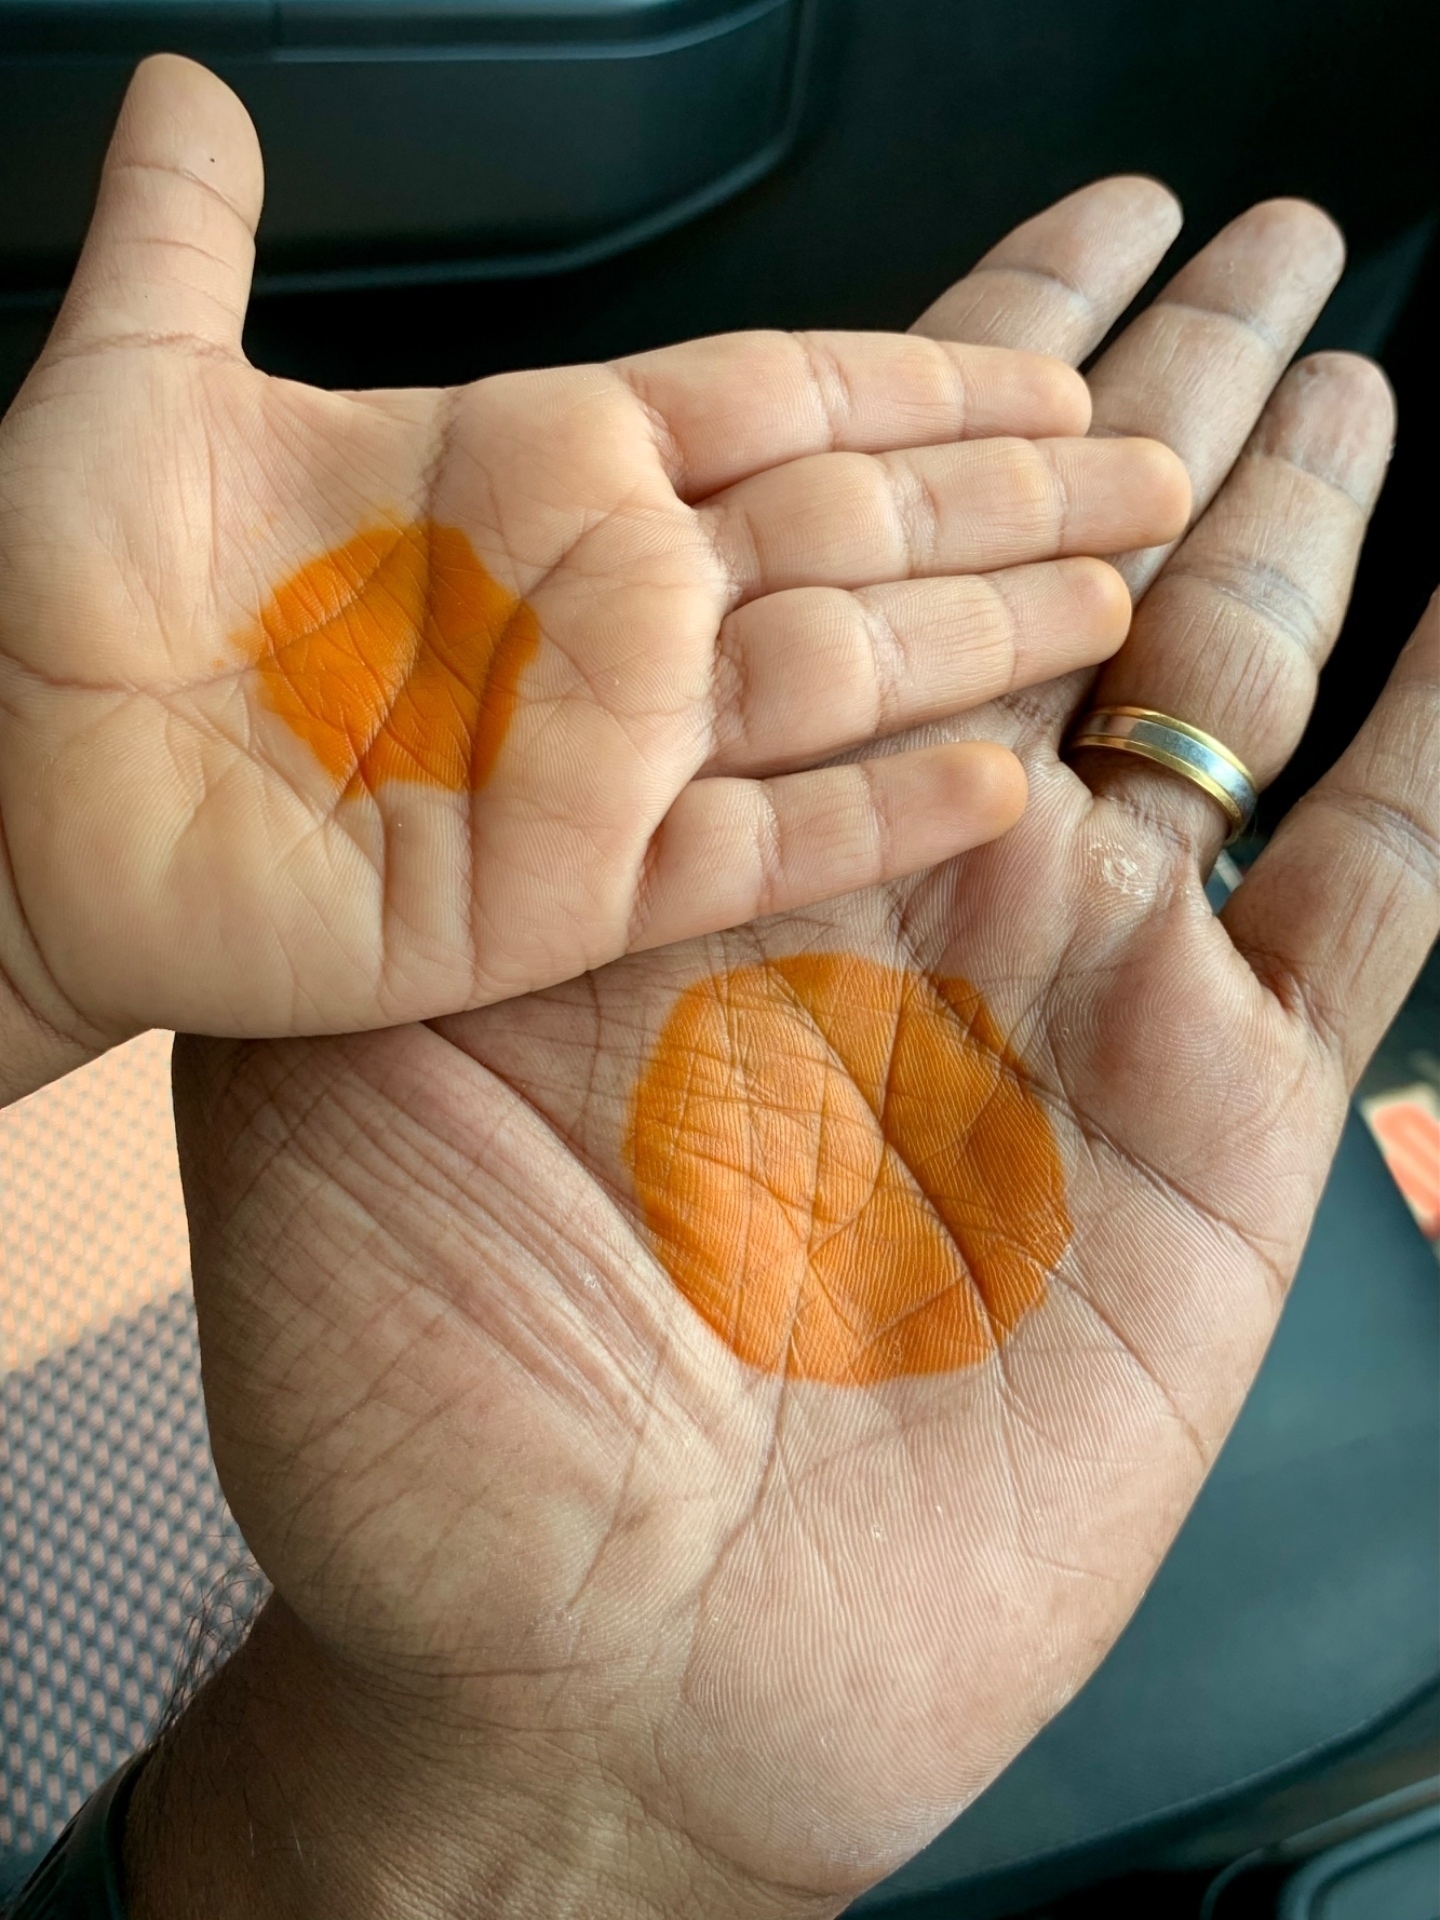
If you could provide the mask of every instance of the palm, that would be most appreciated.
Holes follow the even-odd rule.
[[[1329,951],[1355,1002],[1348,1057],[1324,1043],[1282,984],[1322,942],[1306,876],[1277,844],[1220,923],[1198,877],[1215,826],[1199,796],[1117,770],[1097,798],[1058,757],[1078,689],[1063,687],[971,717],[1025,761],[1032,799],[1017,830],[926,878],[609,968],[584,982],[433,1028],[247,1053],[190,1051],[178,1075],[213,1434],[226,1487],[262,1561],[319,1638],[407,1701],[418,1725],[483,1725],[519,1769],[533,1741],[588,1755],[640,1810],[745,1874],[839,1900],[908,1854],[978,1790],[1085,1675],[1134,1605],[1240,1402],[1299,1254],[1354,1065],[1415,952]],[[1336,622],[1389,424],[1366,370],[1332,360],[1282,386],[1247,458],[1142,608],[1129,665],[1163,708],[1183,683],[1202,722],[1222,733],[1240,668],[1294,643],[1266,621],[1296,538],[1305,541],[1317,653]],[[1261,331],[1298,338],[1334,264],[1313,214],[1264,210],[1225,236],[1096,373],[1099,419],[1153,415],[1212,493],[1277,373]],[[953,296],[935,322],[1083,352],[1151,264],[1114,260],[1111,233],[1164,221],[1151,190],[1131,183],[1057,209]],[[1369,908],[1430,914],[1402,862],[1378,860]],[[1299,720],[1295,705],[1237,746],[1267,772]],[[1217,287],[1267,320],[1245,343],[1212,313]],[[1176,395],[1211,391],[1223,365],[1235,413],[1198,417]],[[1052,267],[1093,292],[1091,309],[1034,290]],[[644,1158],[668,1115],[662,1178]]]
[[[91,244],[55,339],[0,436],[0,798],[15,889],[39,954],[32,969],[102,1032],[150,1022],[232,1034],[334,1031],[433,1016],[562,980],[621,955],[917,869],[1007,826],[1023,800],[1017,768],[992,747],[954,743],[858,769],[814,764],[876,734],[973,704],[998,688],[1104,656],[1124,632],[1125,598],[1112,571],[1081,556],[1167,535],[1183,515],[1183,476],[1162,449],[1026,436],[1083,433],[1089,404],[1073,373],[1038,357],[879,336],[733,336],[604,366],[505,376],[453,391],[331,395],[264,377],[239,352],[259,180],[253,137],[236,104],[207,76],[164,62],[144,74],[116,138]],[[198,185],[162,141],[187,115],[218,123],[232,197]]]

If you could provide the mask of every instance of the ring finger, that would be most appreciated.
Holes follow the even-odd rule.
[[[1109,658],[1124,640],[1132,608],[1121,575],[1101,560],[1078,557],[981,574],[888,583],[851,592],[833,588],[798,588],[751,600],[727,617],[721,628],[709,774],[762,774],[801,766],[858,744],[960,712],[1004,693]]]
[[[1224,487],[1141,601],[1125,651],[1101,674],[1090,709],[1129,704],[1157,711],[1215,736],[1246,765],[1259,788],[1275,777],[1294,751],[1313,703],[1317,677],[1341,624],[1364,531],[1384,478],[1394,427],[1394,408],[1384,376],[1370,363],[1348,354],[1322,354],[1296,365],[1277,388]],[[1207,868],[1229,830],[1221,809],[1190,781],[1131,754],[1088,747],[1075,755],[1075,764],[1097,795],[1139,812],[1164,832],[1184,836]]]

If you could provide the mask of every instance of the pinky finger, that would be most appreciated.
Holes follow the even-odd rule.
[[[1339,762],[1292,810],[1223,912],[1227,931],[1263,983],[1305,1017],[1318,1037],[1332,1048],[1352,1086],[1396,1013],[1440,928],[1440,795],[1435,746],[1440,717],[1436,667],[1440,665],[1440,597],[1437,593],[1403,652],[1372,714]]]
[[[1019,761],[1007,749],[986,742],[963,742],[919,749],[846,765],[758,780],[718,777],[697,779],[679,796],[651,841],[630,930],[629,951],[649,948],[716,931],[924,870],[1006,831],[1023,812],[1027,786]]]

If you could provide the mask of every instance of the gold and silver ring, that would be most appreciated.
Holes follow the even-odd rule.
[[[1252,777],[1242,761],[1214,737],[1189,724],[1155,710],[1123,705],[1095,709],[1083,718],[1069,739],[1069,750],[1100,748],[1132,754],[1167,768],[1191,781],[1217,802],[1227,816],[1233,840],[1245,831],[1253,816],[1258,796]]]

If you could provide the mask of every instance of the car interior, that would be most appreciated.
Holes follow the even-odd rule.
[[[1211,884],[1217,902],[1294,798],[1331,762],[1369,706],[1433,586],[1440,204],[1434,100],[1438,11],[1421,0],[1007,0],[64,0],[0,0],[0,395],[8,402],[41,344],[81,239],[113,114],[137,58],[167,47],[211,64],[249,105],[267,156],[267,196],[246,348],[261,368],[333,387],[452,382],[751,326],[901,328],[1007,228],[1063,193],[1108,172],[1149,172],[1179,191],[1187,214],[1181,258],[1254,199],[1283,192],[1319,201],[1346,231],[1349,267],[1311,342],[1378,358],[1399,396],[1399,441],[1342,637],[1301,750]],[[1229,1442],[1137,1615],[1093,1679],[947,1832],[851,1910],[898,1919],[1440,1920],[1440,1295],[1434,1220],[1398,1184],[1373,1115],[1406,1090],[1440,1108],[1440,970],[1434,956],[1360,1090],[1280,1332]],[[209,1464],[162,1036],[149,1036],[0,1121],[0,1405],[0,1898],[162,1708],[177,1670],[222,1646],[261,1590]]]

